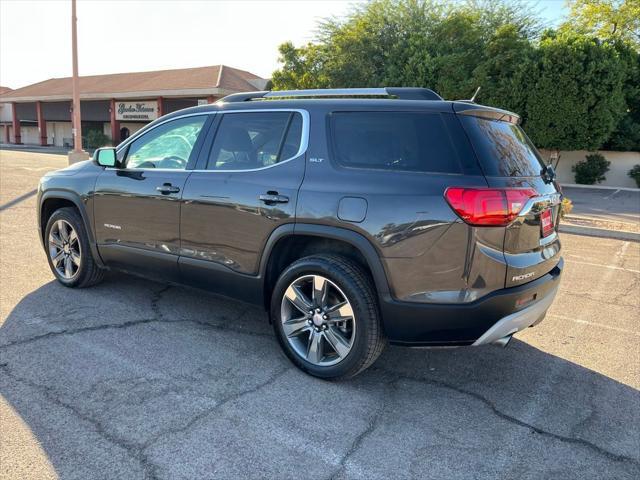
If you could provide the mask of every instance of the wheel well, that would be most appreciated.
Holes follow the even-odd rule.
[[[78,210],[78,209],[74,202],[67,199],[59,198],[49,198],[44,201],[41,208],[41,214],[40,218],[41,226],[41,233],[44,238],[46,226],[51,215],[57,210],[61,208],[70,207]]]
[[[271,251],[265,273],[264,291],[265,307],[269,310],[272,290],[276,283],[278,278],[287,266],[301,258],[315,254],[329,253],[341,255],[354,261],[361,266],[373,281],[371,270],[365,258],[357,248],[348,242],[339,240],[309,235],[291,235],[278,241]]]

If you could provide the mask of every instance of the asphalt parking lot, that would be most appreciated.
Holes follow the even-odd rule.
[[[573,203],[573,209],[572,214],[604,221],[614,221],[637,226],[640,222],[640,190],[634,190],[586,188],[570,187],[563,187],[563,192],[565,196],[571,199]]]
[[[331,384],[296,371],[280,352],[263,312],[256,308],[192,290],[167,286],[115,273],[95,289],[69,290],[54,282],[36,235],[34,190],[42,173],[65,165],[66,156],[0,151],[0,477],[9,479],[180,478],[314,478],[327,479],[424,478],[471,479],[482,478],[635,479],[640,477],[640,243],[563,235],[566,268],[559,296],[542,324],[519,334],[507,349],[492,347],[428,350],[389,347],[374,366],[355,379]]]

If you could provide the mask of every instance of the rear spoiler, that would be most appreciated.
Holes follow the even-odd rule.
[[[455,113],[464,115],[468,115],[491,120],[503,121],[517,125],[521,122],[521,117],[515,113],[500,109],[463,101],[459,101],[455,102],[452,102],[452,108]]]

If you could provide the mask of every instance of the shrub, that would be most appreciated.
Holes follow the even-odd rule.
[[[102,132],[98,130],[88,130],[85,141],[87,148],[99,148],[111,144],[111,139],[106,135]]]
[[[550,149],[567,150],[597,150],[608,140],[618,124],[624,110],[624,96],[623,89],[627,66],[620,61],[618,52],[613,46],[588,37],[569,32],[561,33],[547,32],[541,40],[536,53],[538,60],[530,74],[532,78],[526,110],[525,129],[536,146]]]
[[[575,174],[575,183],[591,185],[606,180],[605,173],[609,170],[610,162],[605,159],[605,157],[597,153],[586,155],[586,159],[578,163],[572,167],[572,170]]]
[[[563,218],[572,211],[573,207],[572,202],[569,198],[564,197],[562,200],[560,211],[560,217]]]
[[[634,179],[636,183],[636,184],[640,189],[640,164],[636,164],[633,168],[628,171],[628,176]]]

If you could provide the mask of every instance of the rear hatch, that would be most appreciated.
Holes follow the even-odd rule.
[[[454,103],[454,108],[472,144],[490,189],[504,191],[510,207],[516,214],[504,228],[504,255],[507,266],[505,287],[523,284],[545,275],[557,265],[560,259],[560,242],[557,231],[560,214],[561,195],[559,187],[545,169],[545,163],[537,150],[519,125],[519,117],[509,112],[471,104]]]

